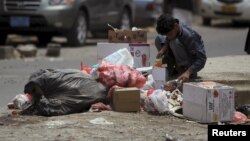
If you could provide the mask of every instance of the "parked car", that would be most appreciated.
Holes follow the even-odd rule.
[[[203,25],[210,25],[212,20],[215,19],[229,19],[233,21],[240,22],[245,22],[245,21],[249,22],[250,20],[250,11],[249,13],[250,7],[250,0],[202,0],[200,1],[199,10],[199,14],[202,16],[203,20]]]
[[[58,34],[62,35],[66,37],[70,46],[80,46],[84,45],[87,37],[87,32],[89,31],[93,33],[104,32],[111,28],[107,26],[108,23],[113,26],[119,28],[131,28],[133,22],[134,16],[134,5],[133,0],[0,0],[0,44],[5,44],[6,39],[7,35],[11,33],[15,33],[23,35],[32,34],[37,35],[39,40],[40,44],[45,45],[51,40],[52,36]]]
[[[156,22],[156,20],[162,12],[162,6],[163,0],[134,0],[136,9],[135,12],[135,17],[134,26],[140,27],[153,26]]]

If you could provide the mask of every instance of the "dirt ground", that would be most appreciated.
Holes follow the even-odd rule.
[[[5,112],[1,112],[0,121],[0,141],[35,141],[33,140],[41,141],[119,141],[166,141],[166,133],[169,137],[175,138],[172,140],[185,140],[190,141],[207,140],[207,125],[198,123],[170,115],[151,115],[145,112],[133,113],[123,113],[111,111],[93,112],[87,112],[62,116],[51,117],[31,116],[9,115],[7,109]]]

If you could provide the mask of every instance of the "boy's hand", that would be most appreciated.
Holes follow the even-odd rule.
[[[159,58],[163,56],[166,52],[167,50],[167,46],[165,45],[163,46],[162,47],[160,51],[159,51],[156,57]]]
[[[163,56],[163,52],[161,51],[159,51],[156,57],[157,58],[159,58]]]
[[[185,71],[182,75],[178,77],[178,80],[182,80],[184,82],[188,81],[190,77],[191,73],[188,69],[187,71]]]

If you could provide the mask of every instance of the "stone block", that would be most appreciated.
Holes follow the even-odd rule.
[[[14,58],[14,49],[15,51],[14,47],[10,46],[0,46],[0,59],[9,59]]]
[[[61,48],[60,44],[48,44],[47,49],[46,56],[51,57],[56,57],[60,56],[60,48]]]
[[[18,52],[22,55],[20,56],[25,58],[26,57],[35,57],[37,53],[37,47],[35,45],[31,44],[26,44],[28,45],[19,45],[17,48]]]

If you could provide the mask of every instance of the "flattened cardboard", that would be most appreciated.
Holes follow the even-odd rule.
[[[113,30],[109,30],[108,33],[108,39],[109,43],[147,43],[147,31],[143,30],[132,31],[128,30],[119,30],[115,31]]]

